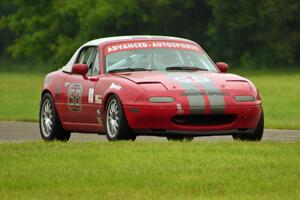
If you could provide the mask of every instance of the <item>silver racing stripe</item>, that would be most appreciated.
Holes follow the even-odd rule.
[[[172,72],[174,73],[167,73],[168,76],[174,81],[179,84],[182,89],[184,89],[185,93],[195,92],[199,92],[199,90],[196,85],[198,84],[198,85],[202,87],[204,91],[207,95],[210,103],[210,109],[212,114],[220,114],[224,113],[225,109],[225,103],[223,95],[219,95],[221,94],[221,92],[217,87],[214,82],[207,78],[207,77],[199,75],[191,75],[195,78],[190,79],[188,78],[184,81],[184,77],[189,77],[191,76],[189,73],[188,75],[180,73]],[[191,95],[192,96],[187,95],[188,101],[190,108],[190,113],[193,114],[203,114],[205,110],[205,103],[204,96],[202,95],[195,95],[197,96]],[[180,80],[176,78],[180,76]]]
[[[212,80],[205,82],[201,82],[200,84],[208,95],[209,100],[210,104],[210,109],[212,114],[221,114],[225,112],[225,105],[224,96],[219,94],[221,94],[221,92],[214,83],[214,82],[210,81]]]
[[[187,96],[188,101],[189,105],[190,113],[193,114],[203,114],[205,110],[205,101],[203,96]],[[179,81],[174,78],[181,76],[182,76],[182,73],[179,74],[175,72],[172,73],[167,73],[167,74],[172,80],[179,84],[182,89],[187,93],[191,92],[195,92],[199,91],[199,90],[194,83],[190,82]]]
[[[204,96],[187,96],[190,110],[191,115],[192,114],[200,114],[204,113],[205,109],[205,101],[203,97]],[[184,92],[192,92],[199,91],[199,89],[192,83],[182,83],[178,82],[181,88],[182,88],[186,91]]]

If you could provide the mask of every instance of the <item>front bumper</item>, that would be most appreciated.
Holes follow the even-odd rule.
[[[184,135],[228,135],[232,133],[243,133],[247,134],[255,129],[259,121],[261,115],[262,109],[261,105],[253,105],[249,106],[241,105],[235,106],[227,106],[225,110],[224,115],[233,115],[236,117],[232,121],[224,123],[212,124],[214,123],[204,124],[180,124],[176,123],[172,120],[175,116],[182,115],[189,115],[189,113],[178,113],[178,109],[176,107],[152,106],[124,106],[124,109],[127,121],[131,129],[138,134],[153,135],[183,134]],[[189,110],[183,107],[182,110]]]

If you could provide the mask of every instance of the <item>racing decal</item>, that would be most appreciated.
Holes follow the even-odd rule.
[[[177,110],[177,114],[183,114],[184,112],[182,108],[182,105],[179,103],[176,104]]]
[[[173,78],[178,82],[184,83],[188,83],[195,82],[196,83],[209,82],[209,79],[205,78],[207,77],[197,76],[189,76],[182,75],[178,76],[174,76]]]
[[[222,92],[217,88],[213,82],[206,77],[198,75],[176,75],[176,73],[168,73],[168,76],[177,82],[183,90],[185,91],[179,95],[186,96],[190,107],[190,114],[200,114],[205,112],[205,100],[204,96],[208,96],[208,98],[210,105],[210,109],[211,113],[223,113],[225,110],[225,105],[224,96],[228,96],[230,93]],[[199,90],[198,85],[203,88],[203,91]]]
[[[199,92],[199,90],[193,82],[194,79],[191,79],[187,76],[181,75],[183,74],[178,75],[178,73],[167,73],[167,74],[172,80],[176,81],[185,92]],[[191,115],[192,114],[197,114],[204,113],[205,111],[205,103],[204,98],[199,98],[199,96],[187,96],[189,106]]]
[[[69,82],[65,82],[64,85],[65,87],[69,87],[70,85],[70,83]]]
[[[80,112],[81,110],[81,104],[82,88],[82,84],[76,83],[71,83],[69,88],[68,91],[68,106],[70,111],[75,111]]]
[[[115,83],[112,83],[109,88],[119,90],[122,88],[121,86]]]
[[[129,50],[143,49],[152,48],[171,48],[187,50],[200,52],[204,52],[203,51],[198,45],[192,43],[176,41],[172,42],[173,41],[142,41],[140,42],[124,42],[116,43],[109,45],[106,46],[104,51],[106,55],[117,52]]]
[[[102,104],[102,95],[95,95],[95,103],[98,104]]]
[[[211,96],[215,95],[220,96],[228,96],[230,95],[229,92],[210,92],[212,91],[206,92],[202,91],[199,91],[195,92],[184,92],[179,95],[182,96]]]
[[[94,101],[94,88],[89,88],[88,97],[88,103],[93,103]]]

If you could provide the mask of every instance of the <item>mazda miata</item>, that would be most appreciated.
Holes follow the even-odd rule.
[[[234,139],[259,141],[262,137],[264,128],[264,119],[261,96],[252,82],[240,76],[228,73],[228,65],[223,62],[214,63],[201,47],[193,41],[181,38],[164,36],[122,36],[98,39],[87,42],[78,49],[65,66],[58,70],[48,74],[45,78],[41,98],[39,119],[40,131],[42,138],[47,141],[55,140],[68,141],[72,132],[106,134],[109,141],[122,140],[133,140],[140,135],[164,136],[171,140],[190,140],[197,136],[226,135],[232,135]]]

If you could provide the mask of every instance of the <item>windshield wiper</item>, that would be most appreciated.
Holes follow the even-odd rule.
[[[119,72],[127,72],[130,71],[128,72],[135,71],[150,71],[150,70],[143,68],[122,68],[118,69],[111,70],[107,71],[110,73]]]
[[[166,70],[199,70],[208,71],[208,69],[204,68],[195,67],[187,66],[173,66],[171,67],[167,67]]]

